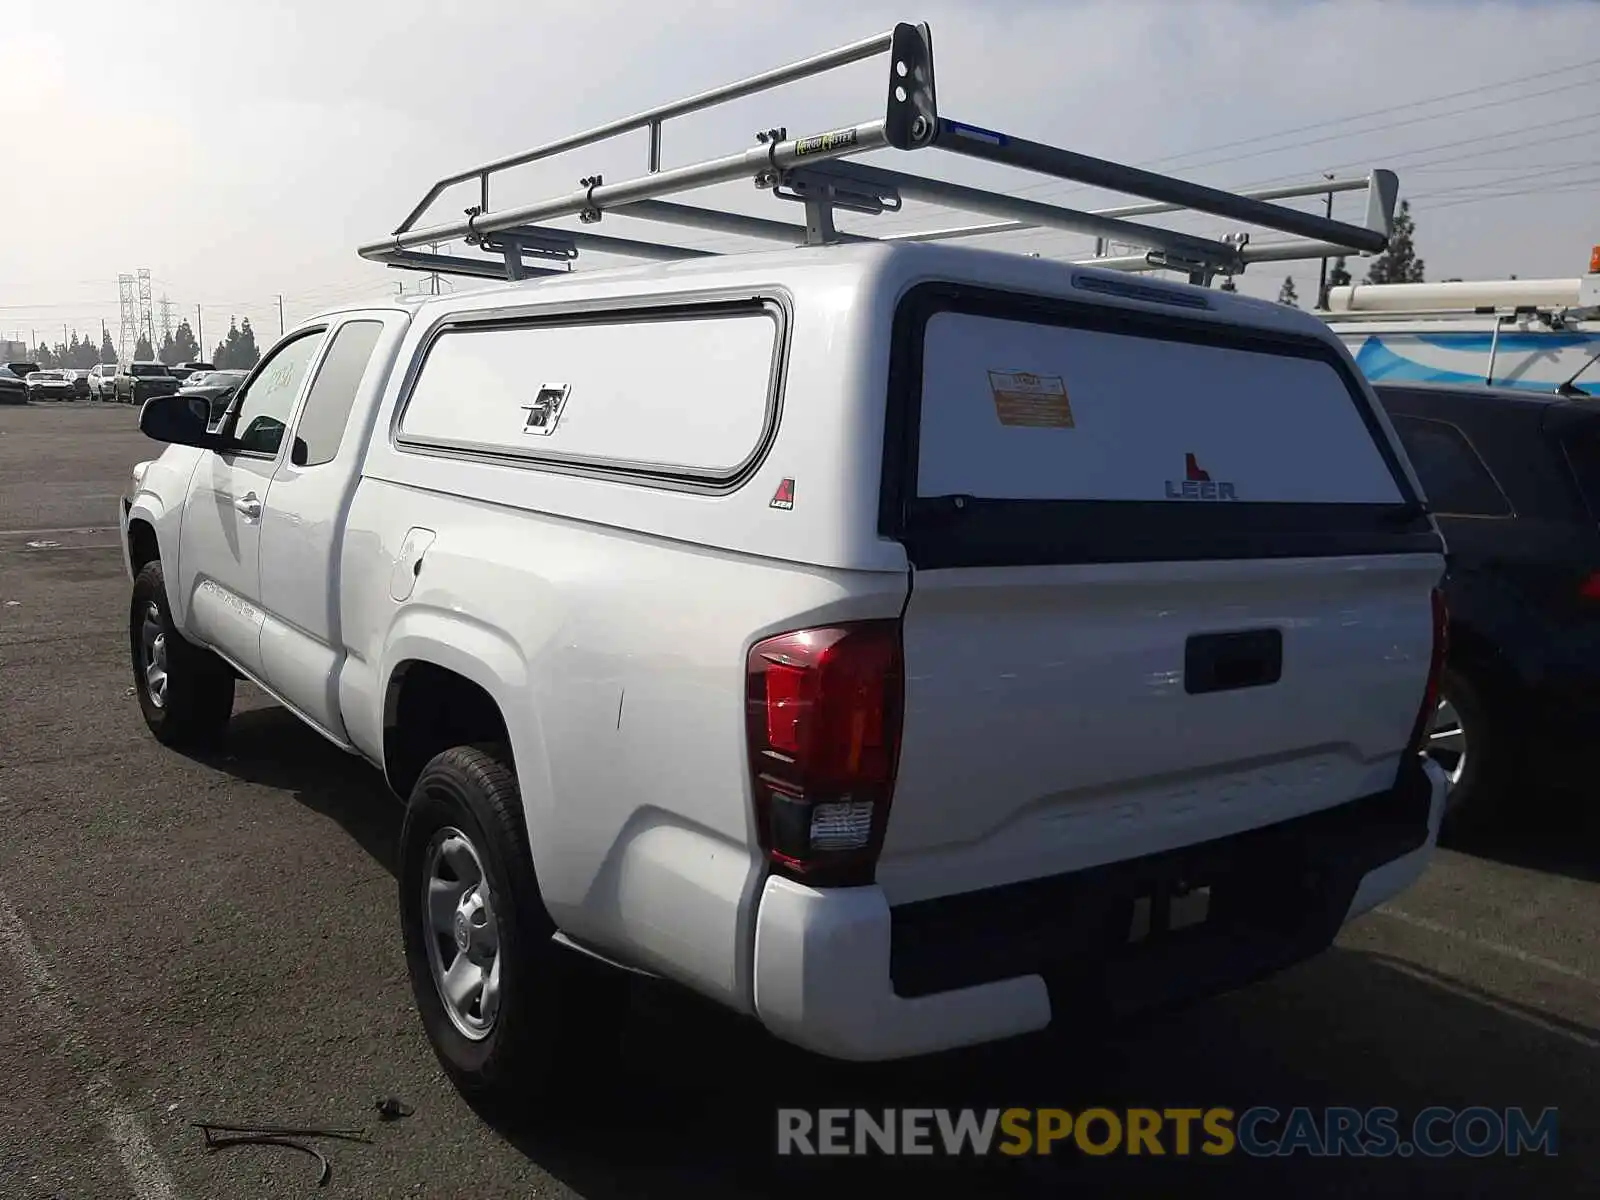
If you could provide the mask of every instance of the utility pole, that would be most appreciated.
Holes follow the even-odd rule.
[[[199,357],[204,362],[206,355],[204,344],[202,314],[201,305],[196,305],[196,339],[199,350]]]
[[[283,298],[281,294],[278,294],[277,299],[278,309],[280,320],[280,338],[284,333],[284,319]]]
[[[1326,310],[1328,303],[1328,259],[1324,256],[1320,262],[1318,298],[1316,307],[1320,310]],[[1331,190],[1325,194],[1325,217],[1331,220],[1331,215],[1333,199],[1333,193]],[[1323,172],[1324,178],[1331,182],[1334,178],[1333,173]]]

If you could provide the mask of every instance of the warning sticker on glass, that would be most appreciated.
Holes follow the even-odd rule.
[[[988,376],[998,419],[1004,426],[1072,428],[1075,424],[1064,382],[1060,376],[1044,376],[1026,372],[1000,371],[990,370]]]

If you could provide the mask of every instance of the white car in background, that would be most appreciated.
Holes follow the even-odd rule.
[[[95,399],[108,400],[112,398],[114,390],[114,379],[117,373],[117,363],[99,364],[91,368],[88,374],[88,382],[90,394]]]

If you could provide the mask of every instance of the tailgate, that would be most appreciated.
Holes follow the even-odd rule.
[[[1049,875],[1220,837],[1328,807],[1391,786],[1424,693],[1432,645],[1431,591],[1444,567],[1438,538],[1364,389],[1338,351],[1319,339],[1203,325],[1191,318],[1119,313],[933,289],[913,298],[899,328],[895,433],[903,456],[887,459],[885,521],[913,560],[913,585],[904,618],[906,703],[900,764],[878,876],[892,904]]]

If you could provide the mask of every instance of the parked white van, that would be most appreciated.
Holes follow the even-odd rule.
[[[1418,754],[1443,652],[1442,544],[1390,425],[1338,339],[1310,314],[1197,287],[971,248],[846,239],[819,210],[820,244],[523,279],[479,291],[330,311],[291,330],[252,371],[214,431],[182,395],[149,400],[140,427],[170,448],[137,468],[120,513],[132,590],[129,643],[140,706],[155,736],[177,746],[224,733],[237,677],[254,681],[328,739],[378,766],[406,805],[398,892],[418,1008],[440,1059],[463,1090],[494,1095],[552,1095],[609,1037],[622,967],[677,982],[815,1052],[855,1060],[915,1055],[1040,1030],[1081,1011],[1128,1011],[1237,986],[1325,949],[1346,921],[1410,885],[1436,841],[1445,782]],[[474,213],[472,235],[520,276],[561,236],[522,211],[509,224]],[[778,134],[760,149],[784,187],[797,156],[869,146],[882,121],[808,140]],[[923,30],[901,25],[878,45],[920,80]],[[571,212],[605,210],[606,186],[589,180]],[[1366,230],[1328,222],[1321,234],[1372,247]],[[665,169],[622,189],[680,186]],[[405,234],[372,255],[406,256]]]

